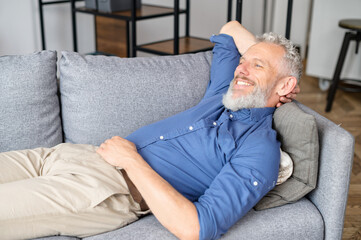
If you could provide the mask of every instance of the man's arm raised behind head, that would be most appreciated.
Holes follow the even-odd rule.
[[[232,21],[225,24],[220,31],[220,35],[216,35],[212,36],[210,40],[215,43],[215,47],[213,49],[213,57],[212,62],[210,83],[209,84],[204,99],[215,95],[216,94],[225,93],[228,88],[230,83],[234,76],[234,72],[236,68],[239,63],[240,54],[242,54],[251,46],[255,43],[255,36],[247,30],[240,24],[236,21]]]
[[[234,40],[238,50],[240,54],[244,54],[250,46],[254,45],[256,43],[256,39],[254,35],[251,33],[245,28],[237,21],[230,21],[221,28],[220,33],[222,34],[226,34],[232,36]]]

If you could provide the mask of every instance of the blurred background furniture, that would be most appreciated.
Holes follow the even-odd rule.
[[[84,13],[94,16],[95,36],[96,50],[92,54],[100,54],[115,55],[125,57],[136,56],[137,51],[141,51],[159,55],[173,55],[203,51],[212,49],[213,45],[209,40],[190,36],[190,0],[185,0],[185,9],[179,9],[179,0],[174,0],[173,8],[167,7],[148,5],[150,4],[141,4],[141,7],[136,6],[135,1],[131,1],[133,7],[127,11],[111,12],[99,11],[97,8],[96,0],[87,0],[85,6],[81,7],[77,6],[75,2],[83,0],[66,0],[48,1],[38,0],[39,4],[40,26],[41,31],[42,49],[46,50],[43,9],[45,5],[64,3],[71,3],[72,28],[73,38],[73,50],[78,52],[78,37],[76,19],[77,13]],[[137,21],[174,15],[173,38],[166,40],[137,45]],[[293,0],[288,0],[286,28],[285,37],[290,38],[292,14]],[[236,0],[236,8],[235,19],[242,23],[242,18],[243,0]],[[179,37],[179,15],[185,14],[185,33],[184,37]],[[233,5],[233,0],[227,0],[227,21],[232,20]],[[263,19],[263,28],[265,28],[266,21],[267,5],[266,0],[264,0]]]
[[[135,1],[132,1],[131,10],[108,13],[84,7],[79,8],[75,7],[75,0],[71,0],[72,12],[73,34],[74,51],[77,51],[77,36],[76,13],[79,12],[90,14],[96,16],[96,34],[101,33],[105,24],[122,24],[123,31],[118,34],[123,34],[125,41],[123,40],[124,49],[126,49],[126,54],[122,53],[116,55],[120,56],[124,55],[128,57],[136,57],[137,51],[141,51],[159,55],[173,55],[211,50],[213,48],[213,44],[208,41],[210,40],[190,36],[190,0],[186,0],[186,5],[185,9],[179,9],[179,0],[174,0],[173,8],[141,4],[140,8],[136,8]],[[137,43],[137,21],[168,16],[174,15],[173,38],[171,39],[139,45]],[[185,27],[185,37],[179,37],[179,18],[180,14],[185,14],[186,18]],[[237,8],[236,19],[241,19],[242,5],[242,0],[237,0]],[[232,0],[228,0],[227,20],[230,20],[232,15]],[[109,52],[110,49],[105,46],[101,46],[97,37],[97,51],[104,52]],[[123,23],[110,22],[106,18],[121,20],[123,20]],[[97,24],[102,24],[102,27],[98,28]]]
[[[328,90],[331,84],[337,62],[338,56],[345,32],[345,29],[338,27],[339,21],[343,19],[361,19],[361,1],[357,0],[349,0],[346,2],[335,0],[318,0],[313,2],[307,55],[306,70],[305,74],[317,78],[320,89],[324,91]],[[346,55],[343,71],[341,73],[341,79],[353,79],[358,80],[361,84],[361,54],[354,54],[355,50],[355,41],[352,41]]]
[[[331,86],[328,93],[326,111],[327,113],[331,110],[337,88],[339,87],[339,83],[341,74],[344,64],[347,52],[351,41],[355,41],[356,45],[355,54],[359,53],[358,52],[359,44],[361,40],[361,19],[344,19],[339,21],[339,26],[342,28],[348,29],[349,31],[345,33],[344,38],[339,56],[338,60],[333,77]],[[342,88],[348,91],[360,91],[360,88]]]

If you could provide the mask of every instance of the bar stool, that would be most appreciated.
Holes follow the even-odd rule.
[[[361,40],[361,19],[345,19],[339,21],[339,27],[346,28],[344,29],[352,30],[347,32],[346,31],[343,42],[336,67],[335,71],[334,72],[332,83],[328,93],[327,100],[326,112],[329,112],[331,109],[335,94],[339,84],[340,78],[341,73],[348,48],[350,43],[350,41],[356,41],[356,49],[355,53],[357,54],[358,52],[359,44]],[[346,89],[349,90],[351,89]]]

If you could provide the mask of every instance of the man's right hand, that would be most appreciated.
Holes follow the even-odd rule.
[[[162,225],[180,239],[198,239],[199,235],[200,227],[197,210],[195,205],[181,194],[156,172],[149,165],[138,153],[134,143],[117,136],[102,143],[97,151],[108,163],[114,166],[122,168],[126,171],[128,177],[136,187],[146,202],[152,212]]]

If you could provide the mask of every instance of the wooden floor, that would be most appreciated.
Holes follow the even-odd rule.
[[[341,124],[341,126],[352,134],[355,138],[355,150],[350,187],[343,234],[343,240],[361,240],[361,93],[348,93],[338,90],[336,96],[331,112],[327,113],[324,110],[326,106],[326,100],[327,92],[322,92],[318,86],[318,79],[306,76],[304,76],[300,84],[301,92],[297,98],[297,100],[316,111],[320,114],[331,120],[337,124]]]

